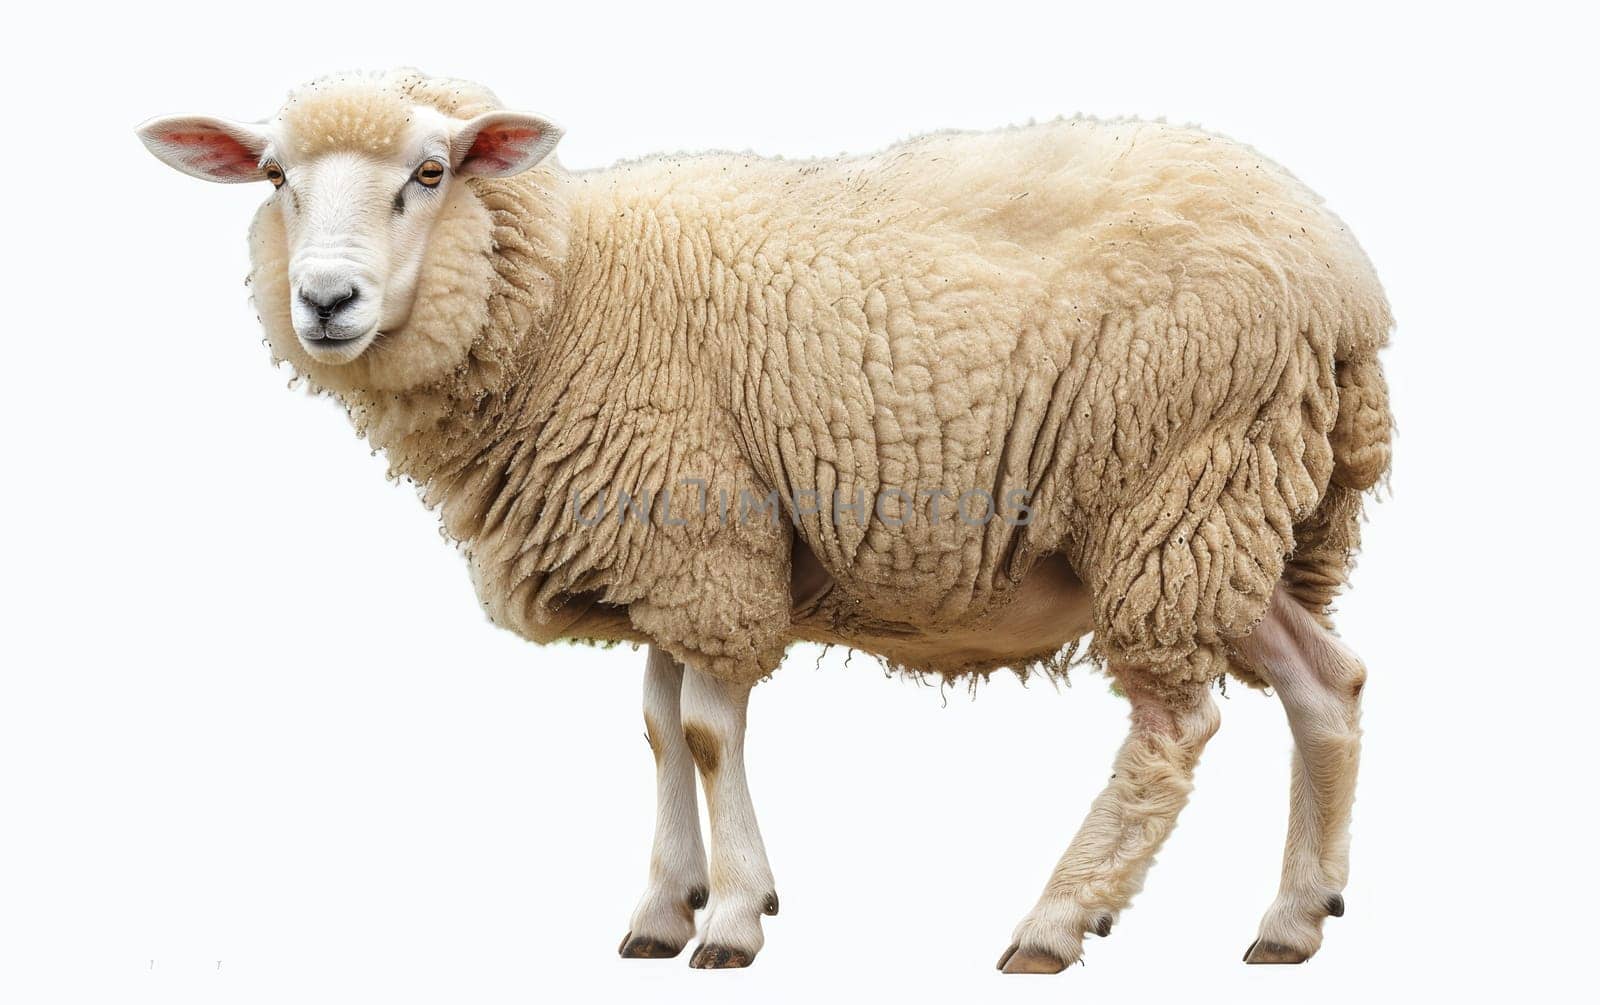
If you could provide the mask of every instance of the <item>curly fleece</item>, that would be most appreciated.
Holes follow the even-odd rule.
[[[493,620],[539,642],[572,635],[654,641],[677,658],[733,680],[770,674],[790,641],[809,634],[791,615],[791,554],[803,542],[833,582],[812,615],[839,637],[864,624],[926,633],[967,623],[1005,603],[1034,564],[1059,553],[1092,595],[1096,654],[1191,681],[1215,677],[1264,613],[1279,578],[1306,607],[1322,612],[1348,576],[1365,494],[1387,471],[1391,421],[1378,354],[1392,322],[1370,263],[1342,223],[1291,175],[1245,146],[1192,129],[1148,122],[1075,119],[990,132],[926,135],[870,157],[797,162],[727,154],[652,158],[593,173],[568,173],[550,161],[516,178],[459,184],[436,225],[411,321],[345,367],[319,365],[300,350],[289,323],[283,228],[269,201],[252,228],[254,298],[275,353],[348,406],[360,430],[441,509],[446,530],[465,544],[481,599]],[[481,87],[403,75],[323,81],[294,95],[280,117],[301,149],[372,146],[415,101],[463,118],[498,105]],[[789,500],[817,491],[822,511],[783,521],[724,519],[717,502],[776,491]],[[1028,493],[1032,522],[951,520],[954,498],[969,490]],[[649,519],[575,520],[573,498],[660,495],[670,488],[674,501]],[[891,520],[835,519],[826,501],[887,493]],[[941,490],[946,517],[935,523],[930,508]]]

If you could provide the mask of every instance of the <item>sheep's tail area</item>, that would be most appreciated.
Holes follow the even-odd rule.
[[[1359,548],[1363,508],[1366,497],[1378,486],[1389,470],[1393,421],[1389,406],[1387,384],[1377,357],[1377,346],[1367,346],[1358,356],[1336,359],[1335,379],[1338,390],[1338,414],[1329,438],[1335,464],[1329,485],[1316,511],[1294,528],[1295,549],[1285,568],[1281,581],[1290,594],[1329,628],[1330,605],[1346,583]]]

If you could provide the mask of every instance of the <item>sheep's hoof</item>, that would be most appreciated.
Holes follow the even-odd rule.
[[[713,944],[702,944],[695,951],[690,961],[690,967],[697,969],[724,969],[741,968],[749,966],[753,960],[753,954],[735,948]]]
[[[663,959],[674,958],[681,952],[683,945],[674,946],[660,940],[644,936],[635,936],[630,931],[624,938],[619,947],[619,955],[624,958],[645,959]]]
[[[1311,954],[1280,943],[1258,939],[1247,949],[1242,960],[1248,964],[1299,964],[1309,958]]]
[[[1067,964],[1052,954],[1037,950],[1019,951],[1019,947],[1015,944],[1008,948],[997,963],[997,969],[1009,974],[1055,974],[1065,969]]]
[[[1334,894],[1328,898],[1325,905],[1325,909],[1328,915],[1335,918],[1343,917],[1345,910],[1345,904],[1344,899],[1341,894]]]

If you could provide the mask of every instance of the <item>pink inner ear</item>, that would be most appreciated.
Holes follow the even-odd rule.
[[[486,129],[478,132],[464,162],[476,162],[497,170],[505,170],[515,166],[526,149],[539,141],[542,131],[527,127],[506,126]]]
[[[252,177],[259,173],[258,157],[234,137],[215,129],[191,126],[173,128],[157,134],[159,141],[178,149],[185,163],[195,169],[212,175],[234,178]]]

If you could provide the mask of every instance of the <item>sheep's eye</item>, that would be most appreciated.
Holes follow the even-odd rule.
[[[286,178],[284,171],[277,164],[269,164],[264,167],[264,172],[268,180],[276,187],[280,188],[285,184]]]
[[[425,187],[437,187],[443,179],[445,171],[444,167],[440,162],[430,159],[420,165],[415,174],[416,180]]]

